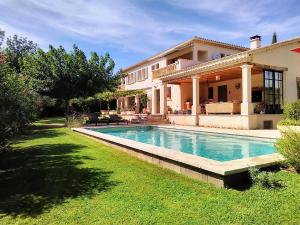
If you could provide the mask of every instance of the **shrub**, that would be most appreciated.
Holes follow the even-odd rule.
[[[78,127],[82,127],[85,123],[85,116],[82,114],[74,113],[72,114],[67,116],[66,123],[67,127],[73,128]]]
[[[285,120],[281,120],[278,124],[278,125],[287,126],[300,126],[300,120],[288,119],[283,119]]]
[[[296,120],[300,120],[300,100],[298,100],[292,103],[286,103],[284,107],[284,112],[283,110],[284,117],[285,119]]]
[[[283,184],[281,180],[275,177],[275,173],[271,172],[263,171],[262,172],[258,169],[254,167],[249,169],[249,173],[253,183],[263,188],[271,189],[272,188],[279,188],[283,187]]]
[[[0,150],[7,148],[9,143],[8,141],[12,136],[21,131],[31,122],[35,119],[36,115],[36,102],[37,96],[30,86],[22,76],[17,74],[5,64],[0,64],[0,129]]]
[[[287,163],[294,168],[299,171],[300,169],[300,132],[295,131],[291,130],[286,131],[288,132],[284,132],[282,138],[279,139],[275,145],[279,153],[283,155]]]

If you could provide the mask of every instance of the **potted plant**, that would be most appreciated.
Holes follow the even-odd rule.
[[[186,106],[186,109],[191,109],[192,105],[192,101],[193,100],[189,99],[185,102]]]
[[[171,114],[172,113],[172,109],[169,105],[168,107],[168,114]]]

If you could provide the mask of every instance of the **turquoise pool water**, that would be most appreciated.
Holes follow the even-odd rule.
[[[198,132],[194,132],[190,131],[160,128],[148,126],[143,127],[125,128],[124,127],[116,128],[91,128],[91,130],[119,137],[166,148],[215,160],[223,162],[233,160],[264,155],[275,153],[274,143],[272,141],[263,139],[228,135],[223,135],[214,133]]]

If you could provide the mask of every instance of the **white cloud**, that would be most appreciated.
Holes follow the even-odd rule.
[[[11,0],[5,0],[0,3],[12,13],[19,16],[13,22],[18,26],[24,28],[20,33],[27,34],[30,38],[38,36],[42,37],[47,36],[41,29],[48,27],[49,30],[54,29],[53,32],[57,31],[69,36],[74,36],[93,43],[104,43],[128,51],[132,51],[149,54],[157,50],[178,42],[182,40],[176,35],[182,35],[187,38],[195,35],[199,35],[199,30],[203,35],[208,34],[218,36],[226,35],[227,39],[233,39],[242,35],[238,32],[214,29],[210,26],[193,21],[186,23],[178,21],[167,20],[164,18],[159,18],[142,8],[128,1],[121,0],[107,1],[98,1],[94,0],[88,1],[80,0],[66,1],[54,0],[50,1],[44,0],[29,0],[25,1]],[[35,31],[35,33],[23,32],[27,29]],[[12,30],[10,26],[9,30]]]
[[[272,0],[262,0],[264,1],[254,0],[251,1],[247,0],[200,0],[202,1],[196,0],[170,0],[169,2],[175,6],[181,8],[189,9],[191,10],[204,12],[210,12],[220,16],[225,15],[230,16],[230,19],[234,19],[234,22],[250,22],[252,23],[260,21],[262,17],[268,13],[268,9]]]
[[[285,11],[285,3],[276,4],[268,0],[261,1],[217,0],[186,0],[182,1],[176,0],[164,1],[165,8],[148,9],[139,5],[142,3],[128,0],[99,1],[95,0],[1,0],[0,7],[5,14],[2,19],[0,26],[10,34],[15,33],[25,36],[45,46],[48,43],[57,44],[63,39],[82,40],[89,43],[100,44],[126,51],[145,54],[150,54],[195,35],[202,36],[223,41],[235,42],[240,39],[244,39],[247,45],[247,37],[255,33],[269,35],[274,31],[281,32],[291,32],[294,26],[299,29],[300,20],[299,16],[283,18],[278,25],[278,18],[274,17],[272,21],[267,15]],[[204,20],[184,19],[180,12],[185,10],[194,16],[205,14],[208,19]],[[211,22],[209,18],[222,20],[230,26],[220,26]],[[160,3],[148,0],[147,3],[156,5]],[[171,8],[178,12],[166,10],[166,5]]]

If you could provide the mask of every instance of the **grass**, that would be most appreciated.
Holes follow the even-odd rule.
[[[31,132],[16,139],[12,151],[3,153],[0,157],[0,224],[270,224],[300,224],[300,175],[283,171],[277,172],[275,176],[284,181],[285,187],[278,190],[267,190],[254,186],[247,190],[243,191],[220,189],[204,183],[196,181],[131,157],[124,153],[73,132],[69,129],[45,125],[51,125],[51,120],[44,120],[38,122]],[[54,122],[62,121],[56,118]]]

